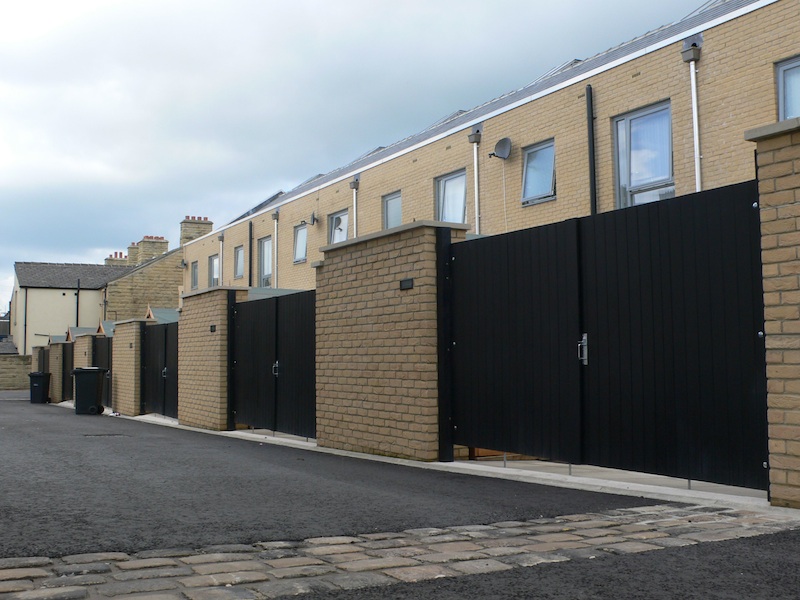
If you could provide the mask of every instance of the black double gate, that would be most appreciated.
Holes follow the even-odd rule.
[[[74,343],[63,343],[62,345],[62,393],[64,401],[68,401],[73,400],[73,376],[72,372],[74,368]]]
[[[143,327],[142,358],[142,413],[155,413],[174,418],[178,418],[178,323],[168,323]]]
[[[105,375],[106,381],[103,389],[102,402],[103,405],[110,408],[112,407],[112,375],[111,371],[113,362],[113,338],[101,337],[96,336],[92,338],[93,347],[92,351],[94,366],[107,370]]]
[[[530,455],[552,460],[597,465],[763,489],[767,487],[766,387],[758,198],[755,181],[658,203],[457,244],[450,248],[451,297],[452,417],[454,443]]]
[[[315,293],[314,290],[287,295],[235,304],[231,379],[233,383],[231,408],[233,424],[281,432],[307,437],[316,437],[315,320]]]

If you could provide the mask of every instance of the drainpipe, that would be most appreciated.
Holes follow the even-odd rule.
[[[273,256],[273,268],[271,286],[272,288],[277,289],[278,285],[278,230],[279,212],[277,209],[272,215],[274,223],[273,246],[272,252]]]
[[[249,220],[248,245],[248,286],[253,288],[253,245],[254,237],[253,226],[253,222]]]
[[[80,289],[81,291],[80,282],[80,277],[77,281],[76,298],[76,328],[79,327],[79,316],[80,296]]]
[[[224,254],[223,256],[224,248],[224,233],[220,233],[218,237],[219,243],[219,249],[218,253],[219,259],[219,274],[218,285],[223,287],[223,270]]]
[[[585,89],[587,116],[588,146],[589,175],[590,181],[590,215],[596,215],[598,210],[597,201],[597,185],[596,168],[595,145],[594,111],[593,90],[591,85],[587,85]]]
[[[23,354],[27,354],[27,335],[28,315],[27,311],[28,303],[28,288],[22,288],[25,292],[24,308],[23,331]]]
[[[469,142],[473,144],[473,161],[474,183],[474,202],[475,224],[475,231],[476,235],[480,235],[480,202],[479,179],[479,156],[478,152],[481,139],[483,124],[473,126],[471,134],[468,135]]]
[[[354,238],[358,237],[358,192],[360,181],[360,174],[356,174],[352,180],[349,185],[353,192],[353,236]]]
[[[691,89],[694,153],[696,192],[702,191],[701,166],[700,137],[699,130],[698,97],[696,74],[697,70],[695,65],[700,58],[702,42],[702,36],[698,39],[692,39],[684,41],[684,48],[681,53],[684,61],[689,64]]]

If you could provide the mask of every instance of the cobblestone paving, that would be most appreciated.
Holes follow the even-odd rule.
[[[604,512],[460,527],[415,529],[405,531],[258,543],[253,545],[229,545],[190,549],[163,549],[130,554],[111,552],[59,557],[29,557],[0,559],[0,600],[68,600],[88,598],[147,598],[151,600],[260,600],[321,590],[354,589],[468,574],[486,573],[570,560],[588,560],[602,557],[605,553],[626,554],[768,534],[800,527],[800,518],[775,511],[752,511],[715,507],[666,504]]]

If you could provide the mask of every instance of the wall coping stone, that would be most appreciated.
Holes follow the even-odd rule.
[[[140,319],[131,319],[119,321],[115,322],[115,326],[131,323],[147,323],[156,324],[158,320],[154,319],[144,319],[138,318]]]
[[[368,234],[347,240],[334,244],[324,246],[320,248],[321,252],[325,253],[333,250],[337,250],[369,241],[386,237],[400,233],[420,228],[444,228],[452,230],[459,230],[468,231],[471,226],[466,224],[442,222],[431,220],[420,220],[400,225],[396,227]],[[314,263],[313,267],[320,266]]]
[[[192,291],[181,295],[181,298],[185,299],[188,298],[219,291],[223,290],[232,291],[238,291],[236,292],[247,291],[249,292],[249,288],[245,287],[237,286],[217,286],[215,287]]]
[[[796,131],[800,131],[800,117],[796,117],[790,119],[752,129],[746,131],[744,137],[746,141],[751,141],[756,142],[761,141]]]

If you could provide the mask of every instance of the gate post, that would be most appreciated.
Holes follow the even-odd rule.
[[[248,292],[242,288],[217,287],[183,296],[183,306],[178,324],[178,421],[184,425],[219,431],[231,429],[229,400],[230,346],[229,341],[232,304],[246,300]]]
[[[112,360],[112,406],[114,411],[126,416],[137,416],[142,414],[141,406],[142,390],[142,355],[143,329],[147,320],[136,319],[123,321],[116,323],[114,331],[114,350]]]
[[[800,117],[745,132],[745,139],[756,143],[760,206],[767,369],[767,400],[770,482],[770,500],[773,505],[800,508]]]
[[[445,235],[463,238],[468,227],[427,221],[416,222],[321,248],[326,258],[316,265],[317,442],[319,446],[433,462],[439,455],[439,409],[437,283],[437,230],[444,229]]]
[[[64,346],[66,342],[50,343],[50,371],[51,375],[50,382],[50,394],[51,402],[58,403],[65,401],[63,386],[64,352]]]

